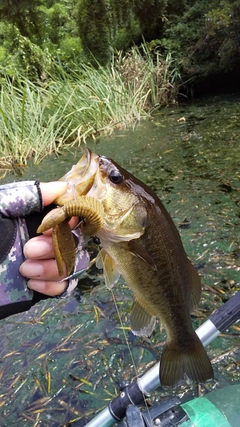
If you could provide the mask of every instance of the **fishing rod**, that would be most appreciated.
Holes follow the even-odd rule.
[[[112,427],[117,421],[120,427],[125,427],[135,425],[139,427],[156,425],[149,421],[149,417],[156,418],[156,413],[158,406],[151,408],[147,411],[148,415],[145,416],[145,420],[143,423],[143,418],[137,405],[143,403],[145,398],[149,397],[151,393],[161,386],[159,376],[160,361],[158,362],[146,373],[141,377],[131,383],[121,390],[120,394],[110,402],[108,406],[98,414],[89,422],[84,427]],[[205,322],[195,331],[205,347],[221,333],[240,319],[240,292],[239,291],[209,317],[209,319]],[[178,405],[179,407],[180,398],[171,398],[163,406],[166,411]],[[127,414],[128,418],[135,420],[135,424],[122,421]],[[160,422],[158,425],[167,425]],[[167,424],[173,426],[178,424]],[[179,417],[183,416],[181,413]]]

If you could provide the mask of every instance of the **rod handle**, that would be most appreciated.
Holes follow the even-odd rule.
[[[232,297],[217,310],[211,315],[209,319],[219,331],[223,332],[225,330],[233,324],[238,320],[240,319],[240,292],[238,292]]]

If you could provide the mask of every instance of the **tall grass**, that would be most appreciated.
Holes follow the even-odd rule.
[[[15,165],[25,165],[31,156],[37,164],[47,154],[61,151],[67,146],[80,145],[89,136],[94,138],[101,133],[110,133],[113,129],[127,126],[142,119],[150,116],[153,109],[168,101],[176,95],[176,87],[172,77],[173,68],[170,57],[162,61],[158,55],[154,61],[146,49],[141,54],[139,49],[133,49],[125,58],[120,54],[109,67],[104,68],[100,67],[94,68],[90,65],[82,64],[78,73],[66,73],[61,69],[47,79],[45,83],[35,84],[23,76],[15,77],[14,82],[7,78],[1,83],[0,102],[0,167],[7,169]]]
[[[171,54],[170,52],[164,59],[157,49],[154,53],[150,52],[147,45],[143,43],[140,48],[134,46],[129,53],[122,57],[120,53],[117,59],[115,65],[125,83],[130,87],[134,86],[135,90],[143,91],[146,95],[145,105],[145,109],[151,112],[160,107],[176,101],[178,94],[181,78],[179,70],[176,66]]]

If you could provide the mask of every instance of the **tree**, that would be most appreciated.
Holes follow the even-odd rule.
[[[168,0],[135,0],[133,3],[133,8],[136,19],[138,19],[140,23],[141,33],[146,41],[150,41],[153,39],[160,38],[163,33],[164,23],[166,18],[165,16]]]
[[[0,19],[8,22],[16,26],[19,30],[22,36],[28,37],[30,38],[34,35],[39,41],[41,37],[40,27],[40,23],[41,19],[39,12],[39,8],[44,0],[36,0],[31,2],[27,0],[1,0],[0,7]]]
[[[133,34],[132,27],[138,28],[138,35],[135,31],[135,36],[142,40],[149,40],[160,37],[162,34],[164,23],[164,15],[167,4],[167,0],[133,0],[135,1],[124,0],[120,2],[117,0],[80,0],[79,5],[78,23],[79,27],[79,32],[85,54],[89,57],[94,57],[102,64],[106,64],[111,56],[111,50],[114,45],[114,42],[119,33],[124,27],[125,31]]]
[[[86,56],[93,60],[94,58],[101,64],[105,64],[109,61],[111,52],[111,36],[113,28],[113,22],[112,9],[109,0],[82,0],[79,5],[78,21],[79,33]]]

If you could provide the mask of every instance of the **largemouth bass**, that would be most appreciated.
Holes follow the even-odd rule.
[[[74,194],[89,196],[97,199],[101,202],[103,209],[103,225],[97,235],[100,239],[102,248],[98,256],[97,265],[103,269],[105,280],[108,287],[113,287],[121,274],[133,292],[135,299],[130,316],[130,323],[133,333],[137,335],[150,336],[155,326],[156,317],[165,325],[167,336],[166,343],[162,353],[160,367],[160,381],[163,386],[173,386],[186,377],[192,381],[202,382],[213,377],[213,371],[210,361],[200,340],[193,329],[190,313],[200,300],[201,286],[199,277],[194,267],[185,253],[179,234],[170,216],[156,194],[142,182],[125,170],[112,160],[106,157],[95,154],[88,149],[77,164],[61,179],[70,183],[68,192],[70,198]]]

